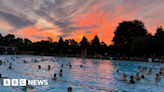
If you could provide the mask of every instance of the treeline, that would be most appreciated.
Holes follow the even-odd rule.
[[[58,54],[60,50],[62,53],[63,54],[67,54],[67,53],[71,54],[75,54],[79,53],[86,48],[87,48],[87,54],[92,54],[92,55],[96,53],[102,54],[107,53],[114,55],[118,53],[123,54],[125,54],[129,56],[143,56],[143,54],[146,54],[147,56],[151,54],[154,55],[154,53],[159,56],[163,55],[164,49],[164,32],[162,27],[161,26],[157,28],[156,33],[154,36],[147,32],[146,27],[145,27],[143,22],[139,20],[135,20],[131,21],[124,21],[120,23],[119,24],[114,32],[115,35],[114,36],[112,42],[113,40],[113,45],[108,46],[102,41],[101,43],[97,35],[95,36],[93,40],[89,41],[88,41],[86,37],[83,37],[81,41],[79,43],[77,42],[73,39],[65,39],[64,41],[62,37],[60,37],[59,41],[55,42],[53,40],[51,37],[48,37],[47,40],[43,40],[39,42],[33,42],[26,38],[25,39],[19,38],[14,38],[16,37],[12,34],[9,34],[3,37],[0,33],[0,46],[17,46],[18,48],[18,50],[25,51],[35,51],[39,53],[43,52],[45,53],[54,54],[54,53]]]

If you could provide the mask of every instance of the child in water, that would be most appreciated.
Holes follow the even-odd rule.
[[[126,77],[128,76],[124,73],[123,72],[123,77],[119,80],[123,81],[127,81]]]
[[[134,76],[132,76],[134,75],[130,76],[130,81],[129,82],[130,84],[134,84],[135,83],[134,78]]]

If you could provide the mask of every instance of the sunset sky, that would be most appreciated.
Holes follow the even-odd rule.
[[[40,41],[43,39],[47,39],[47,37],[51,37],[54,41],[58,41],[59,37],[63,37],[65,39],[74,39],[79,42],[85,35],[89,41],[93,39],[95,35],[98,35],[99,39],[109,45],[113,43],[111,41],[114,35],[114,31],[118,25],[118,23],[124,20],[132,20],[137,19],[142,20],[145,24],[146,28],[150,33],[155,34],[157,26],[164,26],[164,4],[163,0],[0,0],[0,33],[4,36],[10,33],[15,35],[16,37],[27,38],[34,42],[36,41]]]

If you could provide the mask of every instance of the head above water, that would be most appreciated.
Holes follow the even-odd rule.
[[[56,74],[54,74],[54,78],[56,78]]]
[[[127,77],[128,76],[124,73],[123,72],[123,77]]]
[[[159,77],[159,74],[158,73],[155,75]]]
[[[145,79],[144,75],[141,75],[141,78]]]
[[[1,73],[0,76],[1,78]]]
[[[134,79],[134,78],[133,74],[131,77],[130,75],[130,79]]]
[[[59,71],[62,72],[62,69]]]
[[[72,88],[70,87],[68,87],[67,91],[70,92],[72,92]]]
[[[136,76],[139,76],[139,73],[137,71]]]
[[[119,70],[116,71],[119,72]]]

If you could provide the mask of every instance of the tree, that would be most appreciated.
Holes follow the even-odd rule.
[[[89,43],[85,36],[84,35],[81,42],[80,42],[82,50],[83,49],[84,49],[88,47],[89,45]]]
[[[164,33],[163,28],[161,25],[159,28],[157,28],[155,35],[155,37],[159,36],[160,34]]]
[[[136,38],[145,37],[147,35],[147,31],[145,27],[143,22],[139,20],[135,20],[131,21],[124,21],[120,23],[119,24],[114,33],[115,35],[112,41],[114,42],[114,46],[121,47],[122,47],[122,51],[123,49],[125,50],[129,50],[127,51],[131,50],[129,49],[131,45],[131,44],[135,37]]]
[[[151,54],[155,52],[155,39],[152,37],[145,37],[143,38],[137,38],[132,41],[131,52],[135,53],[136,54],[140,54],[140,56],[144,54]]]
[[[92,47],[95,52],[99,52],[100,50],[100,42],[98,36],[96,35],[93,40],[91,44],[92,44]]]

